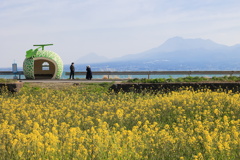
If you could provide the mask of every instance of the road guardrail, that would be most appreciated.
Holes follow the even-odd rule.
[[[150,80],[150,76],[153,75],[170,75],[168,76],[175,75],[189,75],[187,76],[196,75],[227,75],[231,76],[234,74],[240,74],[240,71],[93,71],[92,74],[95,75],[105,75],[109,79],[111,75],[116,75],[114,76],[121,75],[146,75]],[[86,75],[86,72],[75,72],[75,75]],[[65,72],[65,75],[69,75],[71,73],[69,72]]]
[[[12,72],[14,71],[0,71],[0,75],[18,75],[19,78],[17,79],[21,79],[21,75],[24,75],[23,71],[19,71],[15,73]]]
[[[169,75],[167,76],[176,75],[185,75],[189,76],[196,75],[224,75],[233,76],[234,74],[236,75],[240,75],[240,71],[93,71],[92,74],[95,75],[100,75],[107,76],[107,79],[110,79],[110,76],[127,75],[131,76],[132,75],[146,75],[149,80],[151,77],[151,75]],[[24,75],[23,71],[19,71],[16,73],[11,72],[13,71],[0,71],[0,75],[18,75],[19,79],[21,79],[21,75]],[[75,72],[75,75],[86,75],[86,72]],[[65,72],[65,75],[69,75],[71,73],[69,72]]]

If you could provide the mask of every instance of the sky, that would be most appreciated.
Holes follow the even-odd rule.
[[[230,46],[240,43],[240,0],[145,0],[0,0],[0,67],[11,67],[15,61],[20,68],[25,58],[26,51],[30,49],[35,49],[34,44],[55,44],[52,46],[45,47],[45,50],[50,50],[56,52],[62,59],[64,64],[69,64],[90,53],[95,53],[100,56],[104,56],[110,58],[114,58],[129,54],[139,53],[159,46],[170,38],[178,36],[185,38],[196,38],[209,39],[217,43],[224,44]]]

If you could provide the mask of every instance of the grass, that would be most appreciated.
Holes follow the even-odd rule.
[[[86,88],[88,90],[92,91],[96,90],[107,91],[109,88],[114,82],[109,82],[91,83],[82,83],[70,82],[62,83],[64,82],[50,83],[52,82],[46,83],[33,83],[25,82],[24,85],[25,88],[31,89],[38,89],[42,88],[47,89],[62,90],[66,90],[73,87],[80,88]]]
[[[159,83],[176,82],[238,82],[240,81],[240,77],[236,76],[231,76],[215,77],[208,78],[206,77],[197,77],[199,76],[194,77],[188,76],[189,77],[172,78],[173,77],[168,78],[164,78],[148,79],[142,78],[144,79],[139,79],[137,78],[128,80],[125,82],[132,83]]]
[[[0,78],[0,83],[14,83],[19,81],[15,79],[8,79]]]

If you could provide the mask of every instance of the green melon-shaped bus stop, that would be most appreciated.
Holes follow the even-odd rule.
[[[48,46],[53,44],[42,44],[40,45],[33,45],[35,46],[39,46],[39,47],[33,50],[33,49],[26,51],[26,57],[23,63],[23,71],[26,78],[27,79],[60,79],[63,71],[63,62],[59,55],[52,51],[44,50],[44,46]],[[42,50],[38,50],[41,48],[42,48]]]

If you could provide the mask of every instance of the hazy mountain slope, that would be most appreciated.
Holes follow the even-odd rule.
[[[97,62],[93,65],[95,68],[95,70],[117,70],[122,71],[133,70],[131,71],[143,70],[147,71],[152,70],[240,70],[240,44],[232,46],[228,46],[216,43],[210,40],[199,39],[186,39],[179,37],[175,37],[168,40],[161,45],[155,48],[146,51],[141,53],[133,54],[124,56],[119,58],[106,60],[105,57],[100,63],[101,58],[96,55],[90,56],[85,58],[95,59],[97,61],[91,61],[92,63]],[[80,58],[79,61],[84,62],[88,62],[84,58]]]
[[[236,45],[231,47],[220,44],[218,44],[210,40],[196,39],[184,39],[180,37],[175,37],[168,40],[164,43],[158,47],[149,50],[141,53],[128,55],[122,57],[117,59],[113,59],[116,61],[135,61],[133,60],[142,61],[156,60],[163,61],[185,62],[194,61],[207,61],[205,62],[215,61],[232,60],[230,59],[240,58],[240,54],[238,54],[240,50],[240,45]]]
[[[109,60],[109,59],[103,56],[100,56],[95,53],[90,53],[82,57],[80,57],[77,61],[76,59],[75,64],[85,64],[100,63],[105,62]]]

